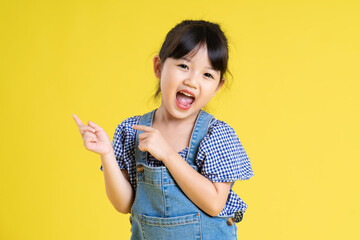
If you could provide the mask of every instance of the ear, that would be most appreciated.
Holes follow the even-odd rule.
[[[225,82],[225,78],[223,77],[220,82],[218,86],[215,91],[214,95],[219,91],[224,84]]]
[[[153,67],[154,73],[156,78],[160,78],[161,74],[161,61],[159,55],[155,55],[153,58]]]

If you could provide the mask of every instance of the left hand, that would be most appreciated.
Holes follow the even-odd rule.
[[[139,146],[138,146],[141,151],[147,151],[158,160],[163,162],[165,158],[171,154],[175,152],[175,150],[168,143],[164,138],[158,129],[153,128],[148,126],[140,125],[133,125],[132,128],[138,130],[143,131],[143,133],[139,134]]]

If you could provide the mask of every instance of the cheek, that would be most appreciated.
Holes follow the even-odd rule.
[[[206,91],[207,95],[211,95],[211,96],[215,93],[217,86],[218,85],[213,84],[209,84],[203,87],[204,91]]]
[[[209,101],[214,97],[215,91],[216,88],[214,87],[210,87],[206,89],[206,94],[204,94],[204,101],[208,102]]]
[[[160,83],[160,89],[163,97],[169,98],[171,94],[171,91],[173,87],[171,86],[171,82],[167,80],[168,81],[161,80]]]
[[[178,87],[176,86],[178,82],[175,76],[169,72],[168,71],[168,75],[164,76],[160,81],[160,86],[161,90],[169,91],[173,90]]]

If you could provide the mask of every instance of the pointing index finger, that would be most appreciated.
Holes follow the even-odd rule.
[[[73,118],[78,126],[79,127],[84,125],[80,119],[74,114],[72,114]]]
[[[154,128],[148,126],[142,125],[133,125],[132,128],[135,129],[142,131],[150,131]]]

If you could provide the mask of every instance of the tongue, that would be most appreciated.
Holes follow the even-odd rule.
[[[176,96],[178,102],[182,105],[186,106],[192,103],[193,103],[194,99],[190,97],[185,96],[185,95],[178,92]]]

